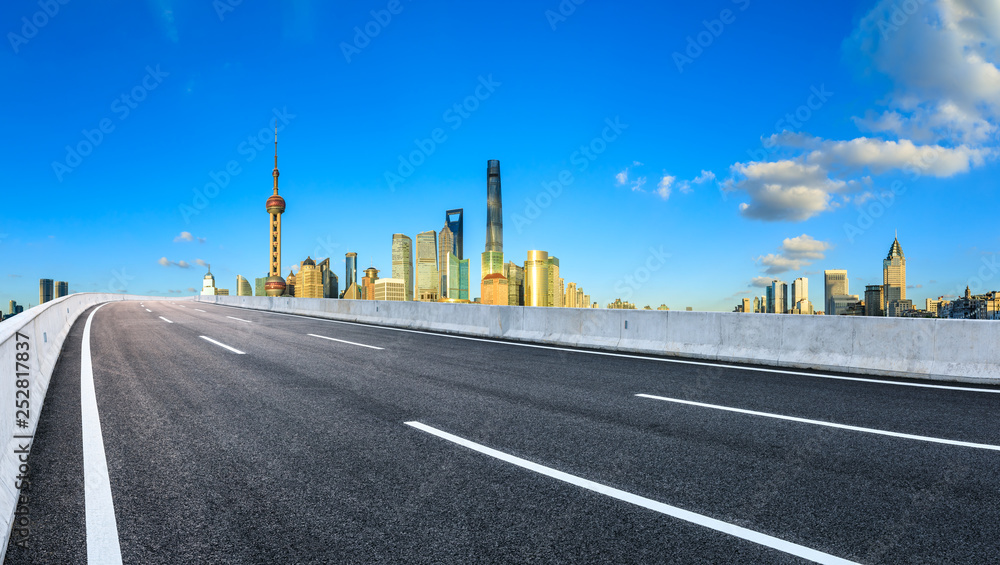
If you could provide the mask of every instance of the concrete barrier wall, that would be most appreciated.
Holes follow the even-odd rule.
[[[677,357],[862,374],[990,384],[1000,384],[1000,323],[995,321],[756,314],[700,312],[515,307],[436,303],[219,296],[196,299],[225,305],[397,327],[528,342]]]
[[[96,304],[120,300],[169,300],[163,298],[91,293],[79,293],[69,295],[33,308],[0,323],[0,374],[4,376],[0,388],[0,436],[5,449],[0,457],[0,524],[3,534],[0,544],[0,555],[5,555],[17,506],[19,491],[16,485],[26,463],[19,458],[28,456],[19,447],[30,445],[36,429],[52,374],[68,332],[81,313]],[[16,426],[17,417],[15,402],[26,399],[16,394],[17,388],[17,353],[28,353],[28,399],[28,426],[23,428]],[[29,344],[27,348],[17,349],[18,340]],[[30,489],[26,491],[30,518]],[[19,332],[28,339],[17,337]]]

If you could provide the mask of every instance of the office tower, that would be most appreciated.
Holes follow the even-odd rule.
[[[884,312],[882,309],[884,298],[884,285],[867,285],[864,296],[865,304],[865,316],[883,316]]]
[[[597,307],[596,303],[592,303],[591,300],[591,295],[585,293],[583,301],[584,303],[584,308],[597,308]]]
[[[217,289],[214,276],[210,270],[210,265],[208,265],[206,274],[203,278],[203,287],[200,295],[212,296],[217,295]]]
[[[373,267],[369,267],[364,272],[364,276],[362,280],[362,298],[365,300],[375,300],[375,284],[378,279],[378,275],[379,271]]]
[[[808,282],[808,278],[800,277],[794,280],[792,284],[792,304],[795,305],[804,300],[809,300]]]
[[[492,273],[483,278],[481,284],[481,303],[488,305],[508,305],[509,295],[508,282],[502,273]]]
[[[416,301],[437,301],[439,297],[439,269],[437,259],[438,255],[437,232],[431,230],[417,234],[416,239]]]
[[[259,277],[255,278],[255,296],[266,296],[266,286],[267,276],[263,277]]]
[[[508,305],[515,306],[524,306],[524,268],[511,261],[504,265],[504,274],[508,282],[508,292],[509,294]]]
[[[297,277],[291,269],[289,275],[285,278],[286,282],[286,287],[282,296],[293,297],[297,296],[296,291],[297,293],[296,285],[297,281]]]
[[[788,313],[788,287],[786,282],[775,279],[772,282],[771,291],[769,295],[769,305],[773,303],[773,309],[769,309],[770,313],[784,314]]]
[[[581,308],[585,308],[589,306],[583,291],[581,288],[578,288],[576,292],[576,306],[574,307]]]
[[[237,296],[252,296],[252,290],[248,281],[248,280],[241,275],[237,275]]]
[[[316,264],[316,266],[320,273],[322,285],[322,298],[339,298],[339,280],[337,276],[331,268],[330,258],[328,257]]]
[[[43,304],[49,301],[53,300],[54,288],[52,279],[39,279],[39,304]]]
[[[906,300],[906,261],[897,237],[892,244],[887,257],[883,262],[883,283],[884,287],[883,308],[891,317],[897,309],[890,308],[891,302]]]
[[[65,296],[69,294],[68,282],[62,281],[56,281],[54,284],[54,298],[59,298]]]
[[[324,298],[324,290],[322,272],[311,257],[307,257],[307,259],[301,262],[299,271],[295,276],[294,283],[290,282],[295,288],[295,297],[304,298]]]
[[[406,301],[405,291],[406,287],[405,283],[402,279],[392,278],[382,278],[376,280],[374,284],[374,300],[389,301]]]
[[[574,308],[577,307],[577,299],[576,295],[577,291],[577,286],[575,282],[571,282],[566,284],[564,307]]]
[[[17,303],[13,300],[10,300],[9,303],[8,312],[6,312],[10,315],[14,315],[16,312]]]
[[[413,249],[412,244],[412,239],[405,235],[397,233],[393,234],[392,245],[392,278],[402,280],[405,286],[405,301],[412,301],[414,297]]]
[[[447,223],[439,233],[438,240],[439,289],[439,298],[457,298],[457,279],[453,281],[450,278],[452,267],[450,259],[453,255],[454,245],[453,235]],[[448,293],[453,282],[455,283],[456,288],[455,297]],[[457,276],[457,262],[455,267]]]
[[[464,260],[463,241],[463,218],[464,214],[463,209],[446,210],[446,225],[454,236],[453,251],[460,260]],[[458,216],[454,220],[453,216]]]
[[[765,300],[766,304],[765,309],[766,313],[775,313],[775,305],[774,288],[773,283],[776,281],[772,279],[772,284],[765,288],[765,294],[766,292]]]
[[[490,274],[503,272],[502,203],[499,160],[489,160],[487,172],[487,228],[485,250],[481,258],[481,278]]]
[[[849,282],[846,270],[824,270],[825,284],[825,296],[824,307],[827,315],[836,315],[834,312],[833,297],[839,295],[848,295],[849,291]]]
[[[277,161],[277,127],[275,127],[275,150],[273,175],[273,194],[266,200],[266,207],[269,217],[270,239],[269,243],[270,255],[268,280],[265,284],[265,291],[268,296],[281,296],[285,294],[286,284],[285,280],[280,276],[281,266],[281,218],[286,208],[284,199],[278,194],[278,183],[279,173]]]
[[[353,284],[357,284],[357,253],[351,252],[345,253],[345,285],[348,289]]]
[[[469,268],[469,259],[459,259],[458,264],[458,281],[459,285],[458,288],[459,294],[458,298],[462,300],[469,300],[470,281]]]
[[[561,302],[560,291],[558,283],[559,279],[559,259],[551,255],[548,259],[548,276],[547,287],[546,306],[551,307],[561,307]]]
[[[842,315],[846,314],[860,302],[858,295],[834,295],[832,299],[832,309],[826,314],[831,315]]]
[[[761,311],[760,304],[761,306],[760,298],[755,296],[753,302],[753,312],[756,313],[760,313]]]
[[[743,298],[741,306],[741,312],[746,313],[753,313],[753,307],[751,302],[749,298]]]
[[[549,278],[548,271],[549,267],[548,252],[530,249],[527,254],[524,270],[525,306],[548,306],[548,282]]]

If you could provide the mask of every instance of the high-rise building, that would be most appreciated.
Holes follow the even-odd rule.
[[[296,287],[297,277],[294,272],[290,269],[289,275],[285,278],[286,286],[282,295],[282,296],[293,297],[297,296],[296,291]]]
[[[786,314],[789,312],[788,303],[788,287],[786,282],[775,279],[772,281],[771,294],[774,304],[773,313],[782,314]]]
[[[469,264],[469,259],[459,259],[458,264],[459,300],[469,300],[470,283]]]
[[[406,285],[402,279],[392,278],[382,278],[376,280],[374,284],[374,300],[391,301],[406,301],[405,291]]]
[[[753,305],[753,312],[755,313],[759,313],[761,312],[760,303],[761,305],[760,298],[755,296],[754,298]]]
[[[804,300],[809,300],[808,278],[800,277],[794,280],[792,284],[792,304],[795,305]]]
[[[331,268],[331,262],[329,257],[319,262],[316,266],[320,273],[323,291],[322,298],[339,298],[339,280],[337,276]]]
[[[375,284],[378,279],[378,275],[379,271],[373,267],[369,267],[364,272],[364,276],[362,279],[362,298],[366,300],[375,300]]]
[[[286,207],[284,199],[278,194],[278,180],[279,176],[277,150],[277,124],[275,130],[275,148],[273,176],[273,194],[266,200],[266,208],[269,215],[269,227],[270,231],[269,250],[270,255],[268,280],[265,284],[265,291],[268,296],[282,296],[286,289],[286,281],[280,276],[281,268],[281,219]]]
[[[460,260],[464,259],[463,242],[463,218],[464,214],[463,209],[446,210],[446,225],[453,235],[453,251]],[[452,217],[457,216],[457,218]]]
[[[10,315],[14,315],[16,310],[17,304],[15,300],[10,300],[9,303],[8,312],[6,312]]]
[[[504,274],[508,282],[508,292],[509,294],[508,305],[515,306],[524,306],[524,268],[511,261],[504,265]]]
[[[578,307],[577,302],[577,286],[575,282],[570,282],[566,284],[565,295],[564,307],[574,308]]]
[[[503,273],[503,244],[502,221],[502,204],[499,160],[489,160],[487,170],[487,228],[485,250],[481,258],[481,277],[496,273]]]
[[[252,290],[248,281],[248,280],[241,275],[237,275],[237,296],[252,296]]]
[[[746,313],[753,313],[753,309],[752,304],[749,298],[743,298],[741,306],[741,312]]]
[[[412,241],[408,236],[398,233],[393,235],[392,244],[392,278],[402,280],[405,286],[404,293],[406,302],[414,300],[414,291],[413,252]]]
[[[548,306],[549,259],[547,251],[530,250],[527,254],[524,270],[525,306]]]
[[[559,287],[559,269],[560,265],[558,257],[550,256],[548,259],[549,264],[548,269],[548,277],[546,302],[546,306],[551,307],[562,307],[561,298],[562,291]]]
[[[300,263],[300,268],[295,277],[295,296],[301,298],[324,298],[324,290],[322,272],[311,257],[306,257],[308,258]]]
[[[54,298],[58,298],[69,295],[69,291],[68,282],[62,281],[56,281],[54,284]]]
[[[351,252],[345,253],[345,287],[349,288],[353,284],[357,284],[357,253]]]
[[[765,313],[775,313],[775,307],[774,284],[775,280],[773,278],[771,285],[765,288]]]
[[[842,315],[846,314],[860,302],[858,295],[835,295],[832,297],[830,309],[825,313],[828,315]]]
[[[54,284],[52,279],[39,279],[39,304],[43,304],[49,301],[53,300],[54,292]]]
[[[509,295],[507,280],[502,273],[492,273],[483,278],[481,284],[481,303],[488,305],[508,305]]]
[[[207,274],[203,278],[203,287],[200,295],[207,296],[214,296],[218,294],[214,276],[210,270],[210,264],[207,267]]]
[[[865,306],[865,316],[883,316],[884,312],[882,306],[884,302],[883,298],[884,289],[884,285],[867,285],[864,296]]]
[[[582,289],[578,288],[576,292],[576,308],[585,308],[589,307],[588,298],[584,293]]]
[[[416,234],[416,272],[417,277],[415,299],[419,301],[436,301],[440,298],[439,289],[440,282],[439,278],[437,232],[432,230]]]
[[[266,296],[266,288],[267,276],[263,277],[259,277],[255,278],[255,296]]]
[[[439,289],[439,298],[457,298],[457,263],[454,266],[456,279],[452,280],[450,277],[452,269],[451,258],[454,254],[454,241],[452,233],[447,223],[439,233],[438,240]],[[452,296],[449,291],[453,283],[456,288],[455,296]]]
[[[892,244],[886,258],[883,262],[883,280],[884,292],[882,308],[890,316],[904,309],[889,307],[893,301],[901,301],[906,300],[906,261],[897,237]]]
[[[824,270],[825,286],[824,306],[826,315],[836,315],[833,300],[836,295],[849,296],[849,282],[846,270]]]

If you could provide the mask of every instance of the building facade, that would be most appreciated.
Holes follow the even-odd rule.
[[[416,234],[416,262],[417,278],[415,299],[419,301],[436,301],[440,298],[439,291],[440,282],[439,277],[437,232],[432,230]]]
[[[241,275],[237,275],[237,296],[252,296],[252,290],[248,281],[248,280]]]
[[[374,287],[374,300],[391,301],[407,301],[405,280],[394,278],[383,278],[375,280]]]
[[[454,236],[453,251],[460,260],[464,260],[463,237],[463,218],[464,214],[463,209],[446,210],[446,225]]]
[[[54,281],[51,279],[39,279],[39,304],[43,304],[54,299]]]
[[[345,255],[345,280],[344,282],[345,288],[349,288],[353,284],[357,285],[357,253],[353,252],[347,252]]]
[[[481,284],[481,303],[488,305],[509,305],[509,293],[507,279],[500,273],[492,273],[483,278]]]
[[[509,296],[508,301],[508,305],[517,306],[524,306],[524,269],[512,261],[504,264],[504,274],[507,279]]]
[[[362,279],[362,299],[367,300],[375,300],[375,284],[378,279],[378,275],[379,271],[373,267],[369,267],[364,271],[364,275]]]
[[[392,245],[392,278],[402,280],[405,286],[404,293],[406,302],[414,300],[414,280],[413,253],[412,240],[406,235],[397,233],[393,234]]]
[[[845,296],[849,295],[849,284],[847,270],[824,270],[825,286],[824,306],[826,315],[836,315],[833,300],[835,296],[840,295]]]
[[[524,270],[525,306],[534,306],[543,307],[548,305],[549,259],[547,251],[529,250],[527,254]]]
[[[899,308],[890,308],[891,302],[906,300],[906,261],[897,237],[892,244],[889,252],[883,263],[883,276],[884,294],[882,307],[891,318],[898,311],[903,311]]]

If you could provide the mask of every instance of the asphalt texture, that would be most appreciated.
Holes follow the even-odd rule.
[[[1000,445],[1000,394],[899,386],[526,347],[187,302],[117,302],[96,312],[91,331],[95,385],[123,561],[136,563],[801,563],[798,557],[574,486],[451,443],[405,424],[411,420],[554,469],[846,559],[864,563],[983,563],[1000,561],[1000,452],[890,437],[639,398],[641,393],[937,438]],[[86,532],[80,401],[80,344],[88,312],[72,328],[48,390],[31,455],[31,534],[26,548],[10,546],[5,563],[86,563]],[[199,337],[203,335],[246,353],[237,354]],[[384,349],[326,340],[310,333]]]

